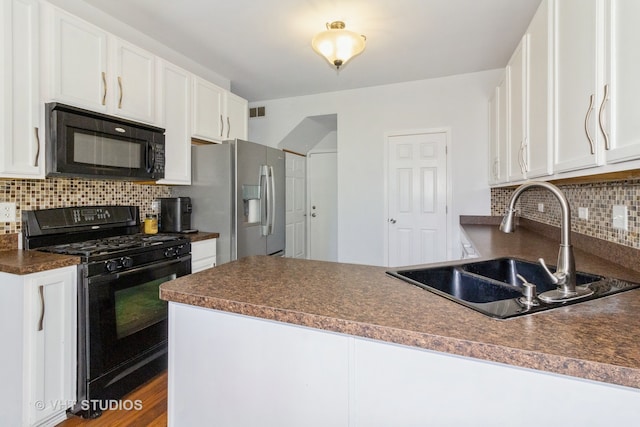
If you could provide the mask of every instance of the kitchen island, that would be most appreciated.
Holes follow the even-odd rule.
[[[632,424],[640,417],[640,289],[600,299],[508,320],[496,320],[386,275],[386,268],[281,258],[251,257],[161,285],[161,298],[170,301],[169,416],[170,425],[345,425],[510,425],[566,424],[575,425]],[[464,227],[471,240],[482,241],[481,254],[487,257],[508,255],[531,260],[541,256],[552,261],[557,254],[557,243],[522,228],[512,235],[501,234],[493,227],[479,225]],[[576,249],[577,270],[639,282],[640,274]]]

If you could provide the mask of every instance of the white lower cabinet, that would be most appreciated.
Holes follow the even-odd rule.
[[[66,418],[66,410],[72,406],[76,397],[76,318],[77,306],[76,293],[77,267],[72,266],[23,276],[4,273],[0,273],[3,297],[0,301],[3,350],[0,354],[0,368],[2,380],[0,387],[0,426],[53,426]]]
[[[209,239],[191,243],[192,267],[192,274],[216,266],[216,247],[217,239]]]
[[[169,303],[169,339],[168,426],[217,426],[239,427],[272,426],[340,427],[348,425],[348,338],[337,334],[319,332],[315,330],[267,321],[174,303]]]
[[[169,378],[168,425],[172,427],[202,425],[243,427],[260,425],[285,427],[310,426],[463,426],[467,425],[520,426],[561,425],[574,426],[637,425],[640,390],[410,347],[171,302],[169,306]]]

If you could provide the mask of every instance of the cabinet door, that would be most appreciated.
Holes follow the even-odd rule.
[[[192,137],[210,141],[221,141],[223,138],[223,129],[224,119],[222,113],[222,105],[224,93],[223,89],[197,77],[194,77],[192,97],[193,97],[192,124]]]
[[[528,39],[528,51],[529,55],[528,70],[529,87],[528,94],[528,146],[529,156],[527,178],[549,175],[553,173],[553,139],[552,112],[552,61],[551,50],[549,46],[551,39],[551,16],[548,0],[543,0],[532,20],[527,31]]]
[[[509,119],[508,142],[510,150],[509,159],[509,181],[517,181],[525,178],[528,168],[529,156],[527,120],[528,80],[527,72],[528,58],[528,36],[525,35],[515,51],[507,67],[509,110]]]
[[[216,266],[216,249],[217,239],[202,240],[204,241],[193,242],[191,246],[192,250],[192,273],[194,273]]]
[[[601,54],[599,33],[602,22],[601,0],[563,0],[555,2],[555,70],[556,86],[555,117],[556,131],[555,172],[567,171],[596,166],[602,164],[603,156],[597,124],[597,97],[600,90],[598,66]]]
[[[29,307],[26,311],[25,327],[29,338],[26,353],[30,359],[27,374],[29,389],[29,426],[44,420],[64,419],[66,409],[72,406],[76,393],[76,267],[64,268],[25,276],[26,301]]]
[[[39,9],[37,0],[10,0],[3,2],[0,17],[2,25],[0,45],[3,49],[3,62],[0,86],[2,93],[2,104],[0,108],[0,116],[3,141],[0,150],[0,176],[7,177],[44,178],[43,158],[41,154],[39,110],[40,103],[39,94]]]
[[[155,117],[155,58],[152,54],[119,39],[114,39],[114,63],[115,69],[111,86],[115,89],[111,91],[112,97],[112,110],[113,114],[148,123],[154,123]]]
[[[508,160],[510,152],[508,144],[508,93],[506,71],[498,87],[498,121],[497,136],[499,144],[499,159],[498,163],[499,181],[501,183],[508,182],[509,164]]]
[[[640,157],[640,121],[637,114],[640,95],[640,55],[640,27],[637,20],[640,15],[640,2],[624,0],[608,0],[606,5],[608,14],[607,45],[608,50],[607,85],[600,88],[601,101],[599,110],[603,136],[608,150],[606,156],[608,162],[616,162],[634,159]]]
[[[166,130],[165,135],[165,178],[157,182],[163,184],[176,184],[189,185],[191,181],[191,152],[190,123],[191,99],[190,95],[191,89],[191,78],[189,73],[165,61],[158,61],[158,111],[161,124]]]
[[[107,52],[107,33],[94,26],[54,8],[53,13],[53,22],[52,83],[52,98],[61,101],[100,112],[107,112],[107,95],[115,89],[108,85]]]
[[[225,95],[226,113],[226,119],[224,133],[225,139],[241,139],[246,140],[248,136],[248,101],[227,91]]]
[[[507,116],[507,99],[506,74],[502,79],[500,83],[495,89],[490,101],[490,162],[489,166],[490,180],[490,184],[498,184],[507,182]]]

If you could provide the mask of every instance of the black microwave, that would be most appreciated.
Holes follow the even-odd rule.
[[[165,138],[163,129],[58,103],[46,103],[45,108],[45,117],[47,137],[46,150],[46,164],[47,176],[61,176],[134,180],[156,180],[164,178],[165,150]]]

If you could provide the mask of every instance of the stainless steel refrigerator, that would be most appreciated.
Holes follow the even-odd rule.
[[[253,255],[263,255],[284,256],[285,244],[285,159],[284,152],[270,147],[242,140],[231,140],[220,144],[192,145],[192,185],[183,187],[173,187],[172,195],[191,197],[192,208],[191,227],[198,230],[220,233],[217,249],[217,263],[219,264]]]

